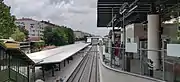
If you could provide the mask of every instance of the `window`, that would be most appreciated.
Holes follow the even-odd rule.
[[[35,34],[30,34],[33,36],[35,36]]]
[[[34,26],[34,24],[29,24],[32,26]]]
[[[35,32],[35,30],[32,31]]]
[[[29,27],[33,28],[35,27],[31,26]]]

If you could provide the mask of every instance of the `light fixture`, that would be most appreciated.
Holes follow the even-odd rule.
[[[128,11],[129,12],[130,12],[137,8],[139,6],[137,5],[135,6]]]
[[[122,12],[119,13],[122,14],[128,9],[124,9]]]

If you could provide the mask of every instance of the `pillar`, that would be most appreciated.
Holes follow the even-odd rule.
[[[115,34],[113,30],[112,33],[112,39],[111,37],[112,40],[113,45],[115,42]]]
[[[64,60],[64,68],[66,64],[66,60]]]
[[[109,55],[108,53],[110,60],[110,66],[112,66],[112,39],[109,39],[108,51]]]
[[[43,64],[42,69],[43,80],[45,80],[45,68]]]
[[[61,63],[57,64],[60,66],[58,66],[59,68],[59,72],[61,69]]]
[[[121,29],[121,43],[124,42],[124,38],[123,29]]]
[[[108,43],[109,41],[108,46],[108,53],[111,54],[111,50],[112,44],[111,43],[111,39],[109,37]]]
[[[69,58],[67,58],[67,61],[69,65]]]
[[[29,63],[27,67],[27,72],[28,82],[30,82],[30,73],[28,72],[30,72],[29,68],[30,70]]]
[[[32,70],[33,82],[35,82],[36,78],[35,71],[35,66],[32,66]]]
[[[52,65],[52,77],[54,77],[54,65]]]
[[[159,50],[159,42],[160,38],[159,35],[160,21],[159,14],[149,14],[147,18],[148,20],[148,49],[153,50]],[[160,68],[159,64],[160,66],[159,57],[159,52],[155,51],[148,51],[148,59],[151,59],[153,61],[153,65],[154,69],[159,69]]]

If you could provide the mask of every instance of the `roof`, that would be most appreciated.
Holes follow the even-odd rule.
[[[163,19],[163,21],[171,19],[170,18],[170,17],[166,15],[174,9],[172,8],[177,8],[177,3],[180,2],[179,0],[98,0],[97,15],[97,27],[107,27],[109,23],[110,28],[111,26],[112,28],[112,24],[110,23],[113,17],[117,20],[114,20],[114,26],[117,27],[121,26],[122,19],[122,15],[118,14],[121,13],[118,11],[121,11],[125,9],[128,11],[125,11],[129,13],[125,14],[125,25],[129,24],[130,23],[141,23],[146,22],[147,18],[147,14],[150,12],[151,6],[152,1],[156,6],[156,7],[161,8],[161,15]],[[123,7],[124,5],[124,9]],[[128,4],[125,4],[126,3]],[[128,12],[129,11],[131,12]]]
[[[34,63],[26,54],[19,49],[17,48],[7,48],[0,43],[0,46],[5,49],[6,53],[7,53],[11,55],[19,58],[27,62],[28,64],[33,65]]]
[[[75,44],[68,45],[64,46],[61,46],[57,48],[46,50],[38,52],[27,54],[29,58],[30,57],[36,64],[37,65],[45,64],[54,63],[58,63],[64,60],[73,55],[84,48],[90,44],[82,43],[77,43]]]
[[[17,21],[37,21],[31,18],[20,18],[22,19],[17,19]]]
[[[41,21],[42,23],[53,26],[58,26],[58,25],[51,23],[48,21]]]

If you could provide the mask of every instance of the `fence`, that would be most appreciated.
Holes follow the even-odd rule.
[[[147,42],[140,42],[138,50],[138,53],[127,53],[124,48],[122,48],[123,46],[118,47],[116,46],[112,47],[110,46],[109,48],[109,44],[108,42],[104,42],[102,49],[103,51],[103,60],[108,66],[109,64],[112,68],[121,69],[130,72],[147,76],[159,79],[164,80],[168,82],[180,82],[180,62],[179,64],[180,59],[179,58],[167,56],[166,51],[166,44],[163,44],[162,48],[159,50],[148,50],[147,47]],[[148,61],[149,61],[147,57],[147,52],[150,51],[159,52],[160,57],[159,62],[160,60],[160,69],[156,70],[153,70],[153,76],[150,76],[150,73],[148,69]],[[118,50],[118,54],[117,56],[117,52]]]

